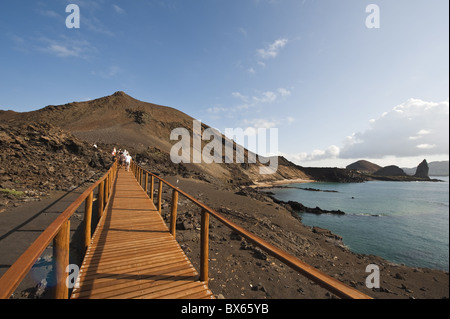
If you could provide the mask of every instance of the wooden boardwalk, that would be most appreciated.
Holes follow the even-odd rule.
[[[113,298],[126,299],[130,298],[143,299],[170,299],[187,298],[192,299],[213,298],[213,294],[208,288],[206,283],[198,281],[199,275],[190,262],[172,235],[147,194],[141,188],[131,172],[120,169],[118,175],[116,183],[113,189],[109,206],[94,234],[81,268],[77,282],[80,286],[73,290],[71,298],[76,299],[104,299]]]

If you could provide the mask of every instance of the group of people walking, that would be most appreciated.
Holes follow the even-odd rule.
[[[118,152],[115,147],[112,153],[113,159],[114,162],[118,157],[119,165],[121,167],[125,167],[125,171],[129,171],[131,163],[132,158],[128,151],[119,149]]]

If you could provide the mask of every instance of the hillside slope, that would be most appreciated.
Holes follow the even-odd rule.
[[[351,164],[346,167],[347,169],[359,171],[368,174],[372,174],[376,172],[382,168],[382,167],[374,163],[370,162],[366,160],[360,160],[356,162]]]
[[[177,141],[171,141],[170,134],[174,128],[184,128],[188,130],[192,139],[194,118],[173,108],[140,101],[120,91],[110,96],[84,102],[75,102],[57,106],[51,105],[39,110],[25,113],[18,113],[11,111],[0,111],[0,123],[6,123],[10,125],[26,124],[34,122],[48,123],[61,128],[78,138],[89,143],[104,144],[112,150],[113,147],[130,150],[133,156],[154,165],[158,165],[163,170],[173,173],[195,176],[228,184],[249,185],[255,183],[279,181],[287,179],[301,179],[310,180],[311,176],[307,174],[299,167],[282,158],[278,158],[278,169],[275,174],[267,175],[260,174],[261,163],[248,163],[248,151],[245,149],[245,164],[221,164],[225,162],[224,155],[222,163],[201,164],[185,164],[175,165],[171,163],[169,155],[172,147]],[[191,142],[191,158],[194,151],[201,151],[209,141],[202,141],[201,149],[196,148]],[[202,132],[210,126],[202,124]]]

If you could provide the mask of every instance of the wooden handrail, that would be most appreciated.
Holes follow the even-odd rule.
[[[70,218],[76,211],[81,204],[86,201],[85,207],[86,211],[85,218],[85,241],[90,241],[90,223],[92,208],[92,198],[94,190],[98,187],[98,199],[102,212],[99,211],[99,217],[108,206],[111,193],[112,183],[116,176],[117,168],[117,160],[105,175],[87,189],[53,221],[31,245],[4,274],[0,279],[0,299],[6,299],[10,297],[31,269],[37,260],[52,241],[54,241],[53,247],[55,263],[56,285],[54,291],[55,298],[68,298],[68,291],[65,278],[67,275],[65,272],[68,265],[70,229]]]
[[[208,256],[209,218],[210,214],[223,224],[265,251],[269,254],[337,296],[346,299],[372,299],[371,297],[351,287],[307,264],[296,257],[276,247],[238,225],[232,222],[214,210],[177,187],[172,185],[155,174],[142,168],[133,162],[133,171],[136,175],[139,170],[151,176],[150,198],[153,199],[153,192],[154,178],[159,179],[158,202],[158,210],[161,214],[161,207],[162,185],[165,184],[177,193],[176,199],[178,200],[178,194],[180,194],[196,205],[201,208],[201,243],[200,280],[208,282]],[[170,216],[173,224],[174,217]],[[174,207],[175,203],[171,205]],[[171,225],[171,228],[175,226]]]

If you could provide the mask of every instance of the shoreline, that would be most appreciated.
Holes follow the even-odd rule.
[[[254,189],[265,188],[271,188],[277,186],[289,185],[294,184],[300,184],[313,183],[317,182],[316,180],[308,179],[283,179],[285,180],[269,181],[259,182],[255,182],[254,181],[255,185],[251,185],[247,187]]]

